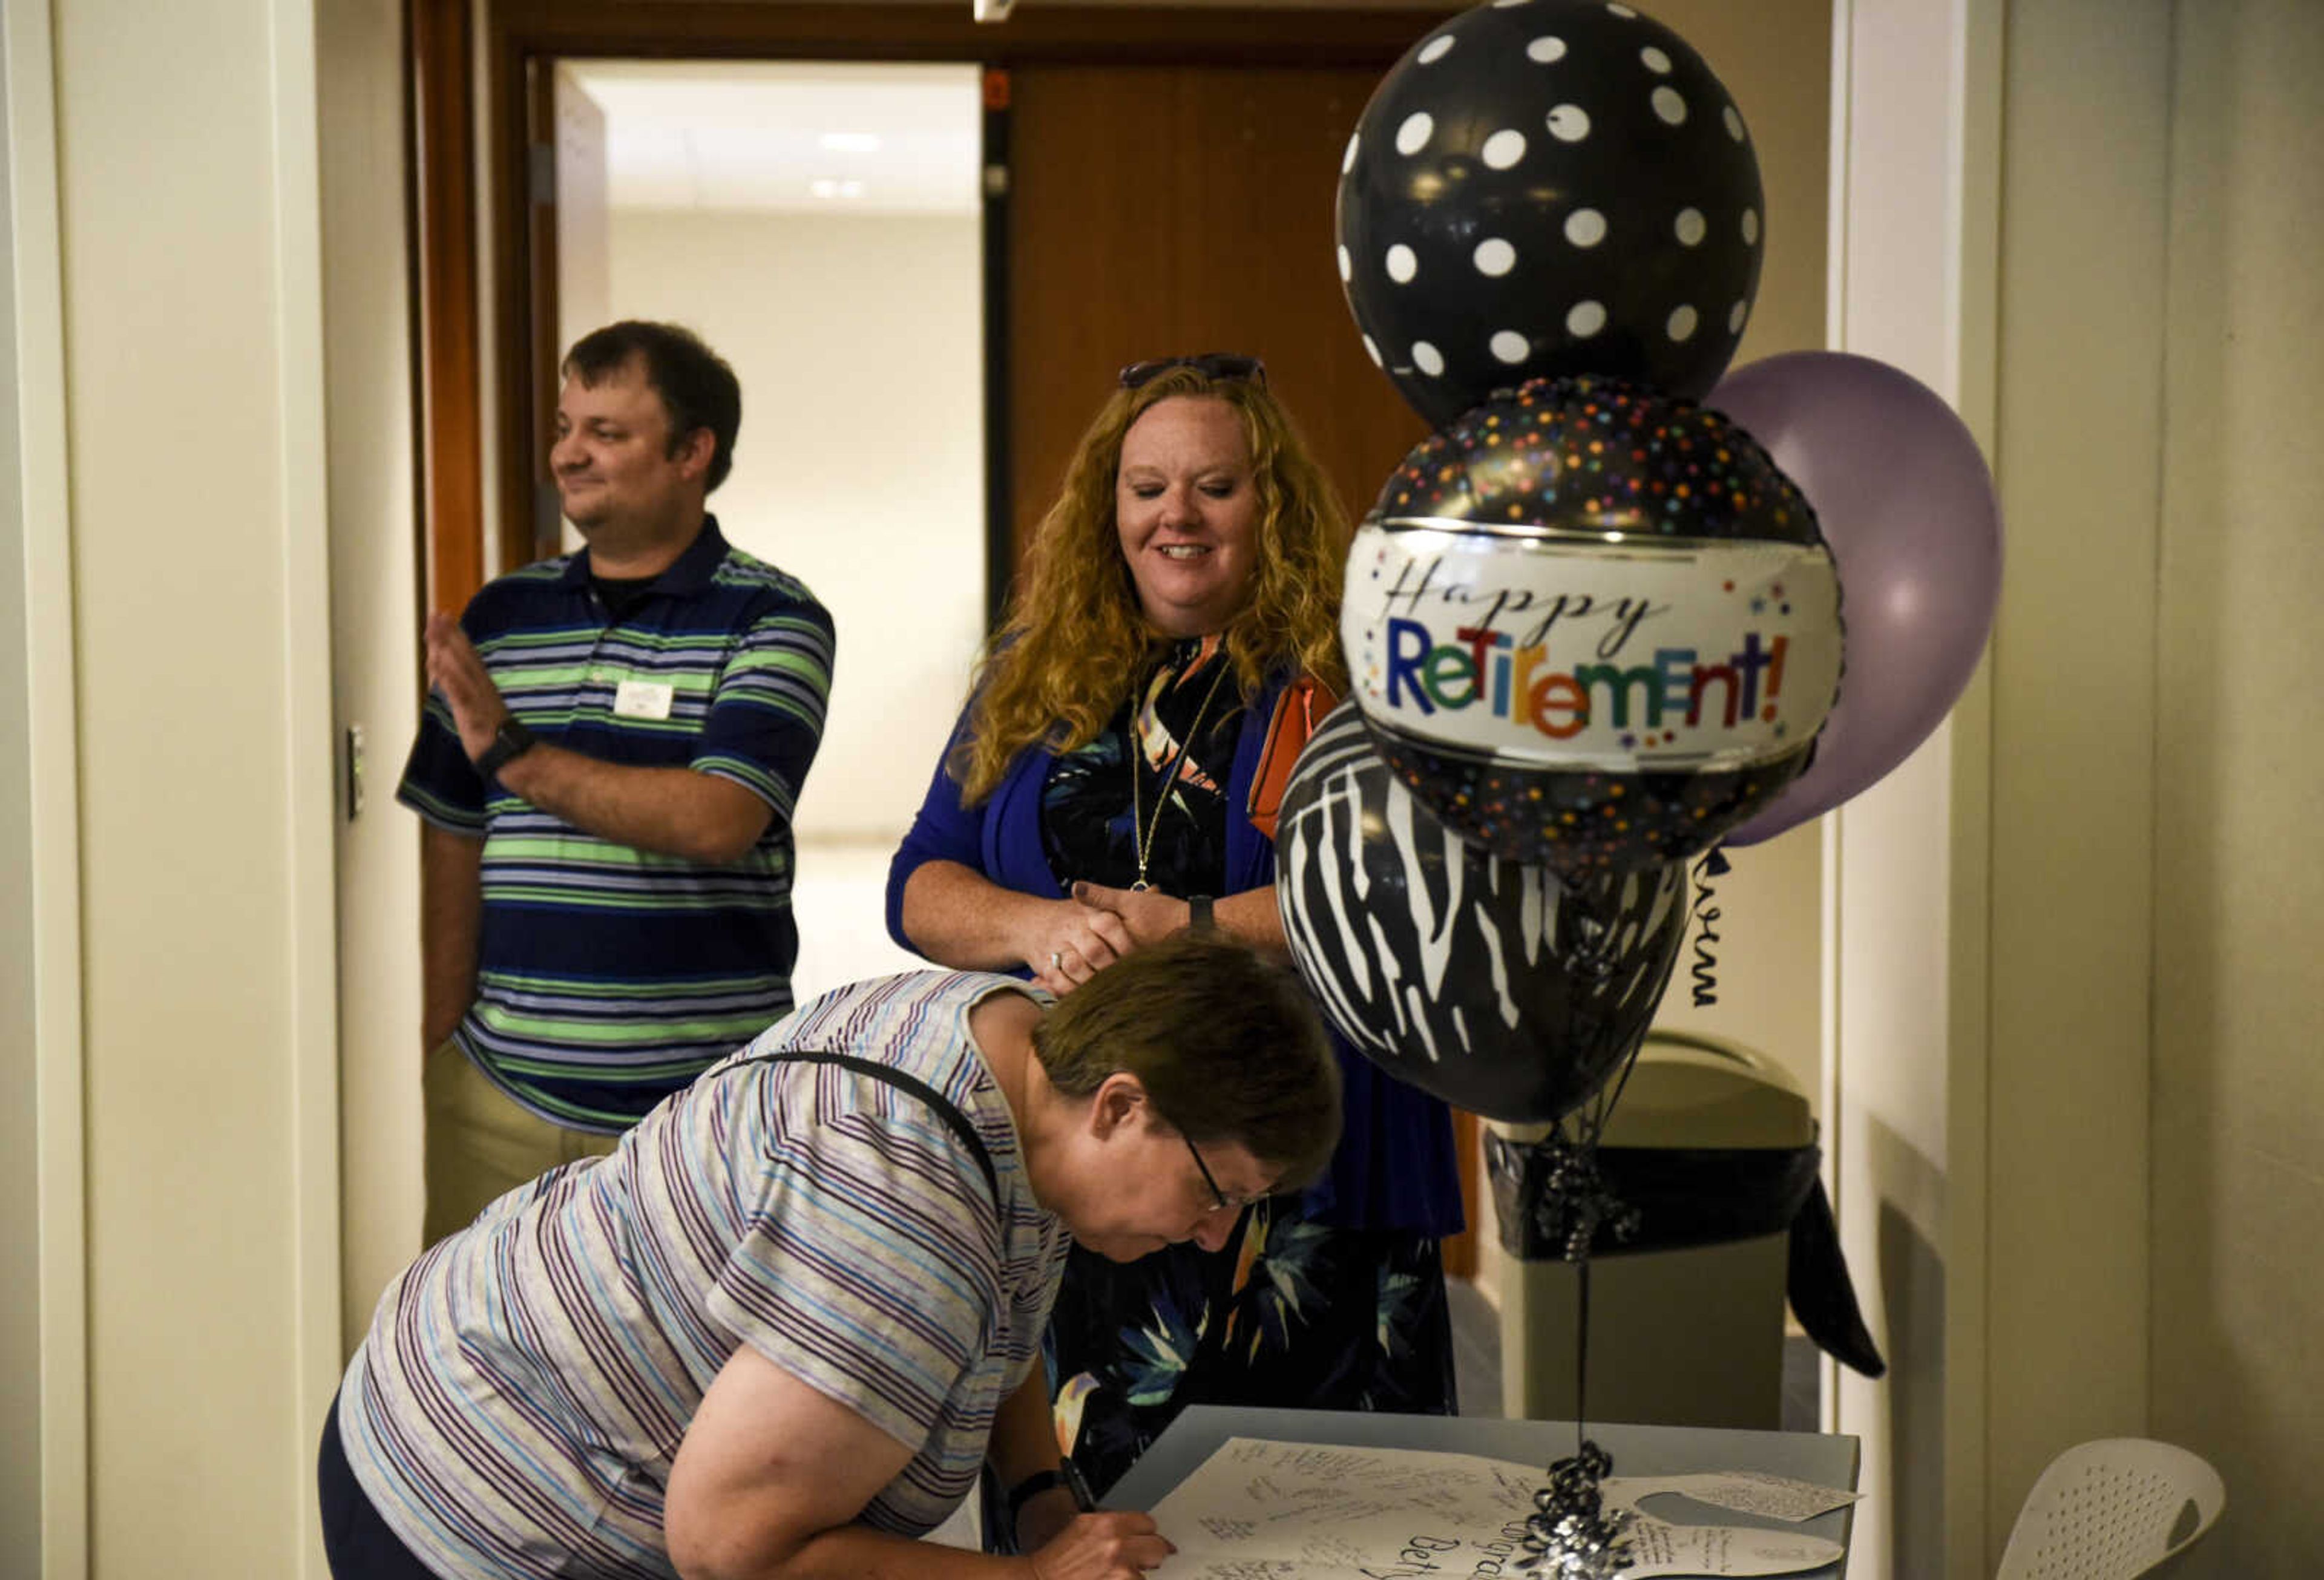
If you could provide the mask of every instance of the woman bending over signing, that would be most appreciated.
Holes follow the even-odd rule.
[[[1049,1430],[1038,1348],[1071,1240],[1102,1258],[1133,1259],[1183,1239],[1221,1245],[1231,1225],[1215,1193],[1257,1194],[1314,1176],[1337,1135],[1337,1073],[1312,1006],[1290,973],[1230,941],[1187,937],[1147,951],[1061,1003],[1018,980],[980,973],[920,972],[861,984],[817,998],[650,1111],[610,1155],[565,1165],[497,1199],[469,1226],[432,1247],[388,1288],[325,1424],[319,1467],[324,1546],[337,1580],[544,1580],[550,1576],[766,1580],[911,1576],[916,1580],[1136,1580],[1173,1549],[1143,1512],[1077,1513]],[[1029,1557],[991,1557],[916,1541],[957,1505],[988,1458],[1002,1481],[1047,1489],[1021,1500],[1015,1529]]]

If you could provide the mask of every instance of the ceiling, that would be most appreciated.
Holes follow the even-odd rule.
[[[968,215],[980,206],[981,71],[974,64],[841,64],[576,60],[563,63],[559,79],[578,86],[604,114],[609,204],[618,209]]]

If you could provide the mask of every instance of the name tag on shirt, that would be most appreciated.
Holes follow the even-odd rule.
[[[666,720],[670,716],[674,697],[674,684],[637,680],[625,680],[618,684],[613,703],[613,712],[619,717],[650,720]]]

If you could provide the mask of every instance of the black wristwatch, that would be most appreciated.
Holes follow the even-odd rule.
[[[1213,897],[1205,895],[1194,895],[1187,897],[1189,911],[1188,930],[1197,933],[1208,933],[1216,930]]]
[[[475,760],[474,767],[481,777],[489,778],[494,776],[510,761],[521,755],[536,744],[536,736],[520,721],[512,715],[503,719],[491,742]]]
[[[1014,1546],[1017,1522],[1025,1505],[1034,1497],[1053,1488],[1071,1485],[1058,1469],[1046,1469],[1033,1473],[1010,1488],[1006,1495],[1006,1512],[1009,1527],[1006,1536]]]

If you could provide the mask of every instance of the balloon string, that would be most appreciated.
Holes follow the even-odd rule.
[[[1636,1067],[1645,1034],[1643,1029],[1614,1076],[1601,1089],[1588,1117],[1582,1121],[1578,1139],[1593,1151],[1600,1139],[1612,1111]]]
[[[1587,1364],[1589,1345],[1590,1294],[1590,1261],[1586,1253],[1577,1261],[1577,1326],[1575,1401],[1575,1427],[1576,1456],[1582,1455],[1586,1441],[1587,1394]]]
[[[1697,926],[1690,972],[1693,981],[1692,1002],[1699,1008],[1717,1004],[1717,955],[1713,947],[1721,937],[1713,925],[1721,918],[1721,908],[1710,903],[1714,896],[1711,878],[1725,875],[1730,868],[1722,853],[1715,847],[1706,853],[1695,869],[1696,896],[1692,907]]]

